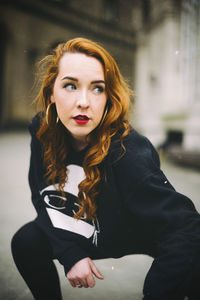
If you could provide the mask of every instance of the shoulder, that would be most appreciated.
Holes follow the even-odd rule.
[[[28,126],[29,131],[32,136],[35,136],[40,127],[41,123],[41,113],[37,113],[32,119]]]
[[[157,151],[155,149],[154,147],[148,138],[141,134],[137,131],[131,127],[129,134],[124,137],[123,139],[123,143],[126,150],[124,151],[122,147],[120,138],[123,132],[119,132],[112,138],[110,150],[111,153],[116,153],[116,155],[126,153],[126,156],[130,154],[136,156],[134,157],[139,157],[150,156]]]
[[[123,142],[125,150],[122,148],[120,140],[120,133],[114,136],[112,140],[109,154],[113,167],[126,172],[131,169],[137,174],[141,176],[156,172],[160,167],[160,161],[159,156],[156,150],[148,138],[144,136],[134,129],[132,127],[128,135],[124,137]]]

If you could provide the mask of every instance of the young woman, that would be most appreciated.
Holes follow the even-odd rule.
[[[148,139],[135,131],[127,121],[131,92],[122,77],[116,63],[109,53],[99,45],[87,39],[76,38],[58,46],[53,53],[45,58],[42,62],[47,68],[36,102],[42,104],[42,112],[34,117],[29,127],[32,138],[29,178],[33,204],[38,214],[35,220],[23,226],[12,238],[12,251],[15,262],[20,272],[36,299],[61,299],[59,279],[52,259],[57,259],[64,267],[66,277],[73,287],[94,287],[95,278],[104,279],[92,260],[111,257],[118,258],[128,254],[146,254],[153,257],[154,261],[146,277],[143,291],[145,300],[183,300],[186,295],[191,300],[200,299],[200,217],[191,201],[187,197],[176,192],[161,170],[158,154]]]

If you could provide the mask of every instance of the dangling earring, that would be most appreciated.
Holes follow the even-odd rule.
[[[48,118],[49,111],[50,107],[53,103],[49,103],[46,110],[46,121],[47,125],[49,125]],[[59,119],[59,117],[57,114],[56,123],[58,123]]]
[[[104,112],[104,114],[99,125],[99,127],[102,125],[105,119],[108,112],[108,106],[107,106]]]

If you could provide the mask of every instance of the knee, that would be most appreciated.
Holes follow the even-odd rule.
[[[22,228],[18,230],[14,235],[11,240],[11,248],[12,254],[14,258],[17,256],[18,256],[18,254],[22,253],[23,249],[24,248],[26,243],[26,239],[24,238]]]
[[[17,249],[19,245],[18,230],[14,235],[11,240],[11,248],[12,252],[16,250],[14,249]]]
[[[19,229],[14,235],[11,240],[11,249],[13,257],[27,255],[27,254],[32,247],[31,236],[31,223],[28,223]]]
[[[49,242],[46,237],[37,226],[34,221],[27,224],[26,224],[17,231],[14,235],[11,241],[11,250],[14,258],[22,258],[23,260],[27,260],[33,257],[41,256],[42,257],[46,257],[50,258],[53,257],[51,245],[50,246]]]

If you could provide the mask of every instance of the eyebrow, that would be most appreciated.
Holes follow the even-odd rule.
[[[67,80],[65,79],[71,80],[77,82],[78,82],[78,79],[73,77],[67,76],[66,76],[61,79],[63,80]],[[101,83],[105,84],[105,81],[103,80],[95,80],[91,82],[92,84]]]
[[[91,83],[96,84],[97,83],[101,83],[105,84],[105,81],[103,80],[94,80],[96,81],[92,81]]]
[[[69,79],[70,80],[78,82],[77,81],[79,80],[73,77],[66,76],[62,78],[62,80]]]

